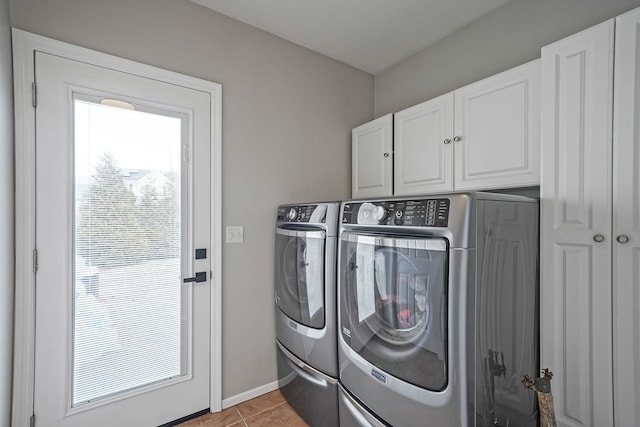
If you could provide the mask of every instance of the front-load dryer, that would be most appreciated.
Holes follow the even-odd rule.
[[[514,426],[532,427],[538,424],[535,395],[521,385],[522,375],[538,372],[538,277],[537,273],[538,205],[536,200],[523,197],[485,193],[459,193],[396,199],[343,202],[338,240],[339,358],[339,402],[341,426],[445,426],[449,427]]]
[[[284,205],[278,206],[275,233],[275,253],[274,262],[276,321],[276,344],[278,356],[278,375],[280,389],[291,406],[312,426],[338,426],[338,385],[336,315],[336,239],[339,202]]]

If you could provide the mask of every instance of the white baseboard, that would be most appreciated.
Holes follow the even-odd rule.
[[[274,381],[274,382],[266,384],[262,386],[253,389],[222,400],[222,409],[225,409],[254,398],[275,390],[279,388],[278,381]]]

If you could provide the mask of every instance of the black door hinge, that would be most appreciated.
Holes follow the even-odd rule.
[[[32,105],[35,109],[37,106],[37,86],[35,82],[33,82],[32,85]]]

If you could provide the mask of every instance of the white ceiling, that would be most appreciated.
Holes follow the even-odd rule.
[[[196,3],[243,22],[338,60],[375,75],[461,28],[510,0],[190,0]]]

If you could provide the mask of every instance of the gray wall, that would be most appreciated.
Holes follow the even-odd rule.
[[[601,22],[640,5],[640,0],[512,0],[494,11],[402,62],[379,74],[375,81],[375,117],[400,110],[539,57],[541,47],[564,37]]]
[[[274,208],[279,203],[350,198],[350,128],[374,118],[374,91],[376,116],[394,112],[538,57],[542,46],[640,5],[640,0],[514,0],[410,58],[378,75],[374,80],[372,76],[205,9],[186,0],[66,0],[60,3],[47,0],[11,0],[11,25],[21,29],[112,54],[221,83],[223,87],[223,225],[245,225],[245,244],[223,245],[223,399],[275,381],[272,265]],[[11,283],[12,163],[8,42],[7,0],[0,0],[0,130],[0,200],[0,226],[8,229],[0,234],[0,272],[0,283]],[[0,349],[9,349],[11,317],[11,288],[1,289]],[[9,350],[0,354],[0,370],[8,367]],[[2,405],[8,401],[0,396],[0,416],[4,416]],[[0,394],[7,393],[4,382]]]
[[[273,296],[273,232],[276,207],[279,203],[349,198],[350,194],[350,129],[373,116],[373,76],[350,67],[184,0],[64,0],[11,0],[11,19],[14,27],[60,40],[220,83],[223,87],[223,225],[245,225],[245,244],[223,244],[223,398],[228,398],[276,380],[275,338]]]
[[[0,425],[4,426],[9,425],[11,404],[13,324],[13,274],[14,270],[13,211],[13,108],[11,39],[9,19],[9,0],[0,0]]]

